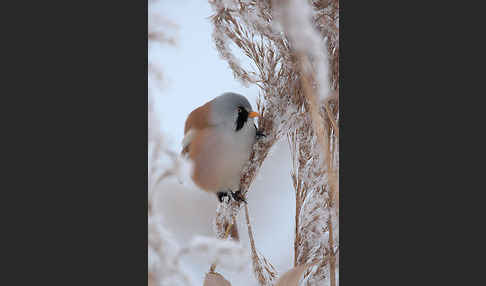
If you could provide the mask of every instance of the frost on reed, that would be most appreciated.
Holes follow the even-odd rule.
[[[338,149],[339,143],[338,116],[339,32],[338,28],[339,14],[339,2],[334,0],[320,1],[290,0],[271,1],[267,0],[209,0],[214,12],[211,19],[214,27],[213,39],[220,56],[227,62],[235,77],[245,85],[254,84],[260,88],[260,97],[257,103],[258,111],[264,116],[259,118],[259,127],[267,136],[254,145],[249,162],[243,170],[241,180],[241,191],[245,197],[251,184],[272,146],[280,136],[286,135],[291,148],[293,164],[292,177],[296,195],[295,265],[315,265],[304,272],[305,285],[336,285],[336,258],[339,244],[338,233]],[[261,285],[272,285],[278,275],[269,262],[257,251],[253,240],[247,206],[245,210],[250,242],[254,273]],[[215,222],[218,237],[223,237],[242,207],[239,203],[232,200],[219,205]],[[251,61],[250,67],[243,67],[233,52],[237,48]]]
[[[160,93],[160,83],[162,80],[162,70],[159,63],[155,58],[155,54],[153,50],[157,45],[166,44],[174,44],[173,38],[167,37],[165,32],[167,27],[163,25],[168,23],[163,21],[155,7],[157,1],[149,1],[149,35],[148,39],[149,53],[148,76],[148,198],[148,286],[191,285],[190,280],[186,273],[180,267],[176,260],[179,250],[179,245],[165,226],[161,215],[156,212],[154,195],[162,182],[172,176],[176,175],[179,164],[176,154],[168,149],[165,145],[162,134],[160,130],[160,123],[154,110],[154,106]]]
[[[195,236],[186,248],[182,249],[180,253],[181,256],[187,254],[193,254],[203,258],[209,264],[216,262],[217,263],[223,265],[225,269],[240,272],[244,270],[249,264],[249,256],[247,250],[238,242],[203,236]]]
[[[154,96],[153,91],[149,87],[148,122],[149,127],[148,138],[148,278],[149,286],[191,285],[189,278],[175,261],[179,250],[179,245],[170,232],[164,227],[164,223],[161,215],[156,212],[154,195],[162,181],[174,175],[177,171],[176,155],[171,152],[165,147],[161,133],[159,131],[158,121],[153,111],[153,101],[149,98]]]
[[[259,128],[263,130],[267,136],[256,143],[253,148],[249,162],[242,172],[241,187],[242,193],[245,197],[248,190],[270,149],[284,130],[284,126],[292,111],[288,96],[292,87],[291,83],[296,76],[292,68],[284,66],[291,62],[283,57],[290,57],[289,53],[282,54],[279,50],[288,51],[288,44],[279,34],[274,32],[271,26],[271,12],[267,2],[219,1],[209,1],[212,6],[214,13],[212,20],[214,27],[213,38],[217,49],[221,57],[227,61],[236,78],[245,84],[257,84],[261,90],[260,99],[257,105],[259,113],[263,115],[258,122]],[[253,268],[260,285],[271,285],[277,276],[276,272],[269,262],[256,250],[252,237],[248,213],[246,215],[251,244]],[[232,224],[241,207],[239,203],[231,200],[228,205],[222,203],[218,208],[216,218],[217,235],[222,238],[228,226]],[[245,70],[231,51],[230,44],[234,44],[243,51],[245,55],[251,59],[253,64],[251,72]]]
[[[164,227],[164,223],[161,215],[156,212],[155,201],[155,192],[159,189],[159,185],[166,179],[176,174],[177,170],[177,162],[176,155],[170,151],[165,147],[156,116],[153,110],[153,98],[154,94],[153,89],[149,85],[148,118],[148,218],[148,276],[149,286],[176,285],[191,285],[188,277],[175,261],[179,248],[177,241],[173,238],[171,233]]]

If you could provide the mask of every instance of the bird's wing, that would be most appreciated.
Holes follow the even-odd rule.
[[[181,153],[182,155],[186,155],[189,151],[189,148],[190,144],[194,138],[195,132],[197,132],[193,129],[189,129],[189,130],[185,135],[182,142],[182,149]]]
[[[205,128],[209,126],[208,118],[209,118],[210,107],[209,102],[197,108],[191,112],[186,120],[185,125],[184,132],[185,136],[182,142],[182,150],[181,154],[184,155],[188,153],[190,145],[195,136],[194,136],[197,131]]]

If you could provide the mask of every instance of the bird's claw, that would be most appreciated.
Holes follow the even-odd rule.
[[[262,131],[258,130],[256,132],[256,136],[257,138],[266,137],[266,136]]]
[[[237,202],[242,202],[247,203],[246,199],[242,196],[241,191],[234,192],[230,191],[228,192],[218,192],[217,195],[219,202],[222,203],[224,202],[229,203],[230,198]],[[227,196],[228,200],[224,201]]]
[[[229,194],[226,192],[218,192],[217,195],[219,202],[222,203],[224,199],[224,197],[228,197],[228,203],[229,201]]]
[[[240,190],[239,191],[233,192],[231,192],[232,197],[235,201],[240,202],[245,202],[243,203],[247,204],[247,202],[245,198],[243,196]]]

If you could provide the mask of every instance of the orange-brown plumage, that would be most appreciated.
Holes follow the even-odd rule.
[[[186,120],[184,128],[184,138],[182,144],[182,154],[187,156],[193,163],[192,179],[197,186],[206,191],[220,194],[238,190],[240,174],[244,164],[249,158],[251,147],[256,137],[256,129],[252,119],[259,114],[253,111],[247,99],[240,95],[232,93],[225,93],[192,111]]]
[[[199,131],[209,126],[209,122],[208,118],[210,110],[210,106],[209,102],[197,108],[191,112],[186,120],[184,130],[185,137],[189,131],[194,132],[192,136],[196,136]],[[190,143],[188,143],[182,150],[181,154],[184,155],[188,153],[190,149]],[[189,140],[192,141],[194,140]]]
[[[210,102],[207,103],[197,108],[191,112],[186,120],[185,125],[184,132],[185,136],[189,130],[194,129],[201,129],[205,128],[210,125],[209,124],[208,122],[210,110]]]

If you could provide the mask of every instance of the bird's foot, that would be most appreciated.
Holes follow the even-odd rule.
[[[262,137],[266,137],[266,135],[262,132],[264,131],[257,130],[256,133],[257,140],[258,139]]]
[[[239,190],[235,192],[231,192],[232,197],[235,201],[240,202],[245,202],[243,203],[247,204],[247,202],[245,198],[243,196],[240,190]]]
[[[223,202],[224,197],[228,197],[228,203],[229,201],[230,196],[229,196],[228,192],[217,192],[217,196],[220,203]]]
[[[256,125],[254,123],[254,125],[256,132],[256,138],[258,139],[262,137],[266,137],[266,135],[262,132],[264,131],[258,130],[258,129]]]

